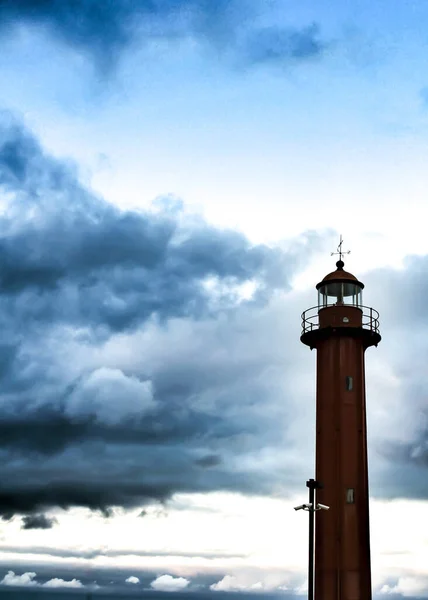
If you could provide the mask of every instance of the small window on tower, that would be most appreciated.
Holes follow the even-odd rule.
[[[346,390],[348,391],[352,391],[353,387],[353,380],[352,376],[347,376],[346,379]]]
[[[348,488],[347,491],[346,499],[347,503],[353,504],[355,502],[354,495],[354,489],[352,488]]]

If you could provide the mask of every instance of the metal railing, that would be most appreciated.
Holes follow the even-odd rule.
[[[302,334],[304,334],[319,329],[319,311],[330,306],[336,306],[333,304],[312,307],[303,312],[301,316],[302,320]],[[375,333],[380,334],[379,325],[379,315],[378,311],[370,307],[358,305],[348,304],[346,306],[357,308],[362,311],[362,327]]]

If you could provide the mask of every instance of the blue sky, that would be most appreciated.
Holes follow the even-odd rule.
[[[316,303],[315,283],[335,266],[330,256],[341,232],[352,251],[345,264],[365,283],[365,303],[380,310],[383,342],[367,356],[374,592],[381,595],[428,596],[427,537],[418,524],[428,510],[426,371],[428,315],[425,302],[428,261],[426,229],[428,90],[428,6],[422,1],[391,3],[264,0],[135,0],[63,2],[0,1],[0,258],[2,343],[0,347],[0,437],[5,479],[0,487],[0,510],[5,520],[0,547],[0,579],[4,586],[52,587],[121,586],[127,589],[231,591],[301,594],[306,590],[306,525],[291,508],[305,493],[304,481],[312,475],[315,373],[314,355],[300,344],[300,312]]]

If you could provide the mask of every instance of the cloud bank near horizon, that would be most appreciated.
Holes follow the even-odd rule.
[[[297,583],[303,578],[281,574],[271,575],[264,579],[262,572],[257,572],[252,575],[248,572],[244,571],[236,575],[226,575],[214,583],[208,583],[213,577],[199,576],[188,578],[166,574],[154,576],[149,573],[144,573],[143,578],[131,575],[125,578],[123,572],[101,574],[100,584],[96,581],[84,583],[75,577],[71,579],[63,579],[59,576],[44,580],[44,575],[31,571],[16,572],[9,569],[0,582],[0,591],[16,587],[23,593],[27,590],[56,589],[60,590],[105,591],[111,593],[137,593],[143,591],[148,598],[163,598],[172,593],[175,598],[188,598],[197,590],[206,597],[221,598],[239,598],[247,600],[256,597],[260,594],[269,598],[277,598],[279,594],[289,600],[296,600],[308,592],[305,583]],[[399,576],[386,578],[383,583],[375,585],[373,598],[405,598],[410,600],[426,596],[427,582],[426,575],[406,571]]]

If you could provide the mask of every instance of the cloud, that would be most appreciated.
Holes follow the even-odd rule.
[[[219,55],[232,56],[247,62],[258,63],[296,61],[305,61],[323,53],[326,45],[321,38],[316,24],[298,29],[287,27],[269,26],[259,27],[260,10],[256,3],[243,0],[218,0],[214,3],[210,0],[134,0],[119,0],[106,2],[95,0],[90,2],[66,0],[59,2],[52,0],[7,0],[0,4],[0,19],[4,36],[14,26],[25,24],[39,30],[47,32],[76,50],[90,57],[101,71],[107,72],[113,68],[124,50],[133,45],[157,42],[161,39],[174,43],[181,39],[191,38],[202,46],[209,46]],[[267,13],[266,6],[260,1],[261,13]]]
[[[195,464],[203,468],[207,468],[214,467],[220,464],[222,458],[218,455],[212,454],[205,456],[195,460]]]
[[[79,382],[70,394],[65,413],[68,418],[80,420],[94,415],[97,421],[109,425],[120,423],[123,419],[138,417],[146,413],[153,412],[156,408],[153,396],[152,381],[140,381],[135,377],[127,377],[121,370],[102,367],[87,375],[84,380]],[[121,402],[116,402],[119,397]]]
[[[309,232],[288,244],[287,249],[253,244],[239,233],[214,227],[198,216],[188,214],[180,203],[167,198],[146,212],[122,211],[98,198],[80,184],[74,166],[47,155],[32,134],[8,113],[0,118],[0,201],[4,209],[0,215],[0,323],[3,329],[0,350],[0,444],[5,471],[0,490],[0,513],[6,517],[15,514],[38,515],[52,507],[83,506],[108,512],[111,506],[134,507],[168,500],[174,493],[228,490],[250,493],[271,493],[278,485],[287,466],[276,445],[286,442],[290,424],[287,373],[292,361],[282,349],[291,329],[298,346],[298,321],[294,317],[302,306],[289,307],[290,319],[284,319],[284,302],[293,278],[325,242],[325,235]],[[242,295],[242,288],[250,284],[253,293]],[[294,459],[289,476],[300,470]]]
[[[150,583],[151,587],[157,591],[171,592],[180,591],[188,587],[190,581],[182,577],[174,577],[170,575],[166,574],[158,577]]]
[[[81,52],[87,52],[103,67],[108,68],[115,59],[115,55],[131,42],[134,29],[135,18],[138,6],[142,13],[150,14],[150,5],[155,6],[153,2],[129,2],[125,1],[109,2],[93,1],[89,3],[83,1],[75,2],[68,0],[59,3],[54,0],[19,0],[15,2],[6,1],[0,4],[0,19],[5,33],[5,28],[24,23],[44,29]]]
[[[426,274],[428,267],[428,256],[407,257],[402,269],[378,269],[365,276],[365,283],[374,300],[374,304],[380,313],[383,338],[379,347],[367,362],[369,382],[368,399],[371,470],[371,491],[376,497],[426,499],[428,495],[428,486],[425,474],[428,463],[428,414],[426,402],[428,387],[425,375],[425,365],[427,325],[427,315],[426,306],[422,300],[426,293]]]
[[[75,579],[69,580],[71,581],[66,581],[62,579],[56,578],[52,578],[54,579],[49,580],[42,585],[42,587],[55,588],[81,588],[85,587],[79,580]]]
[[[152,517],[160,518],[164,518],[168,516],[168,512],[164,506],[160,505],[161,506],[150,507],[150,511],[148,508],[141,510],[138,516],[142,518],[147,516],[149,515]]]
[[[15,546],[0,544],[0,552],[20,554],[43,555],[47,555],[64,559],[74,558],[85,559],[92,559],[100,557],[108,557],[115,558],[127,556],[148,557],[172,557],[218,559],[239,559],[246,558],[248,555],[242,554],[212,551],[193,551],[190,553],[185,551],[159,550],[138,550],[134,548],[130,548],[114,549],[102,547],[98,547],[87,549],[58,548],[47,546]]]
[[[6,114],[0,136],[0,183],[6,191],[16,195],[16,202],[1,223],[5,228],[0,253],[2,264],[1,277],[4,293],[20,294],[34,290],[38,292],[36,305],[27,307],[27,317],[65,320],[82,323],[99,318],[105,326],[119,331],[131,326],[155,313],[162,317],[201,315],[209,311],[209,291],[204,284],[205,280],[218,278],[226,287],[217,299],[217,305],[229,306],[236,298],[235,286],[251,281],[279,288],[286,286],[285,272],[287,257],[277,250],[262,246],[252,247],[245,237],[235,232],[215,229],[202,221],[179,224],[174,207],[166,204],[164,213],[147,215],[140,213],[122,212],[91,195],[79,185],[74,173],[64,164],[45,156],[34,138],[16,123],[10,124]],[[58,294],[57,305],[47,309],[47,296],[54,291]]]
[[[298,29],[284,28],[276,26],[267,27],[253,31],[245,38],[242,49],[243,58],[250,64],[261,64],[265,63],[280,64],[284,64],[311,60],[324,54],[328,46],[326,42],[322,41],[318,25],[314,24],[303,29]]]
[[[263,592],[263,595],[283,593],[286,592],[288,597],[293,597],[301,595],[304,591],[301,582],[302,578],[301,574],[291,571],[286,573],[282,570],[268,570],[255,567],[249,568],[244,568],[238,569],[232,574],[228,574],[215,583],[209,586],[210,590],[217,593],[232,592],[235,594],[240,594],[244,593],[251,595],[257,593]]]
[[[36,573],[32,572],[23,573],[22,575],[17,575],[12,571],[8,571],[8,572],[0,583],[1,584],[9,586],[20,586],[24,587],[29,586],[34,586],[38,585],[36,581],[34,581],[35,577],[36,577]]]
[[[220,580],[216,583],[210,585],[210,589],[214,591],[234,591],[246,589],[246,587],[239,583],[236,577],[230,575],[226,575]]]
[[[34,514],[30,515],[24,516],[22,520],[23,524],[22,529],[49,529],[53,527],[58,521],[54,518],[50,518],[43,514]]]
[[[126,583],[135,584],[136,584],[140,583],[140,579],[138,577],[134,576],[129,576],[125,581]]]
[[[14,571],[9,571],[4,577],[0,584],[8,586],[27,587],[36,587],[59,588],[81,588],[85,587],[79,580],[73,579],[68,581],[60,578],[53,578],[42,584],[36,581],[35,579],[37,575],[35,572],[27,572],[17,576]]]
[[[210,585],[210,589],[216,592],[236,592],[241,591],[254,592],[258,592],[264,590],[264,586],[262,582],[258,581],[253,583],[244,583],[235,576],[230,575],[226,575],[220,580],[216,583]]]
[[[394,596],[403,597],[420,597],[418,598],[428,597],[428,577],[423,575],[415,575],[413,576],[402,576],[397,578],[396,583],[391,585],[387,584],[383,585],[379,591],[379,595],[384,595],[388,597]]]

